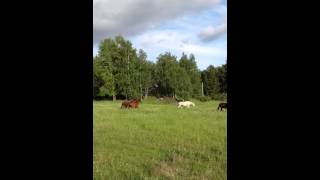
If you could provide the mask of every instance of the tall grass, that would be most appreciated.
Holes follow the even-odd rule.
[[[121,101],[93,101],[94,117],[94,145],[93,166],[94,179],[99,180],[112,179],[207,179],[222,180],[226,179],[226,121],[227,117],[226,112],[217,112],[218,102],[214,101],[203,102],[195,101],[196,107],[188,109],[178,109],[175,104],[165,104],[153,98],[149,98],[143,102],[138,109],[120,109]]]

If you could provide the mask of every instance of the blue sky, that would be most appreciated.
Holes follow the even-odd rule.
[[[181,1],[171,5],[162,4],[163,1],[155,1],[159,4],[151,4],[145,0],[137,0],[139,5],[132,7],[132,1],[128,0],[120,0],[121,7],[126,5],[124,11],[111,13],[106,14],[102,9],[94,9],[94,35],[93,52],[96,56],[98,43],[102,38],[113,37],[117,34],[122,34],[126,39],[130,40],[136,49],[142,49],[148,54],[148,59],[155,62],[159,54],[168,51],[180,58],[183,51],[187,54],[194,53],[197,62],[198,68],[202,70],[206,68],[210,65],[219,66],[226,63],[227,53],[227,12],[226,1],[210,0],[190,0],[191,5],[187,5]],[[111,1],[105,0],[94,0],[94,6],[96,1],[97,6],[110,5]],[[140,11],[135,13],[126,12],[126,10],[131,10],[133,9]],[[142,4],[150,9],[141,8]],[[177,6],[177,9],[171,8],[173,6]],[[166,12],[161,11],[161,9],[166,9]],[[114,4],[115,7],[119,4]]]

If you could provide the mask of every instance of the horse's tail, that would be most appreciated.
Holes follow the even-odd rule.
[[[219,111],[220,105],[219,103],[217,110]]]

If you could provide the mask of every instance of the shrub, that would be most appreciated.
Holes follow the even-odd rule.
[[[225,93],[219,93],[221,94],[216,94],[212,96],[213,101],[214,100],[223,101],[227,101],[227,94]]]
[[[164,97],[162,101],[163,103],[168,104],[176,103],[176,100],[174,98],[168,97]]]
[[[202,102],[204,102],[212,100],[211,97],[207,96],[201,96],[196,99],[198,99]]]

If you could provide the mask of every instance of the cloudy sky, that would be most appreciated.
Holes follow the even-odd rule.
[[[97,48],[100,41],[105,38],[112,38],[116,35],[120,34],[132,42],[134,47],[138,49],[143,49],[148,54],[148,60],[155,61],[158,55],[168,51],[180,58],[183,51],[188,54],[192,53],[195,55],[198,67],[202,70],[211,65],[218,66],[226,62],[227,52],[227,0],[119,0],[115,1],[111,0],[93,0],[93,54],[97,55]]]

